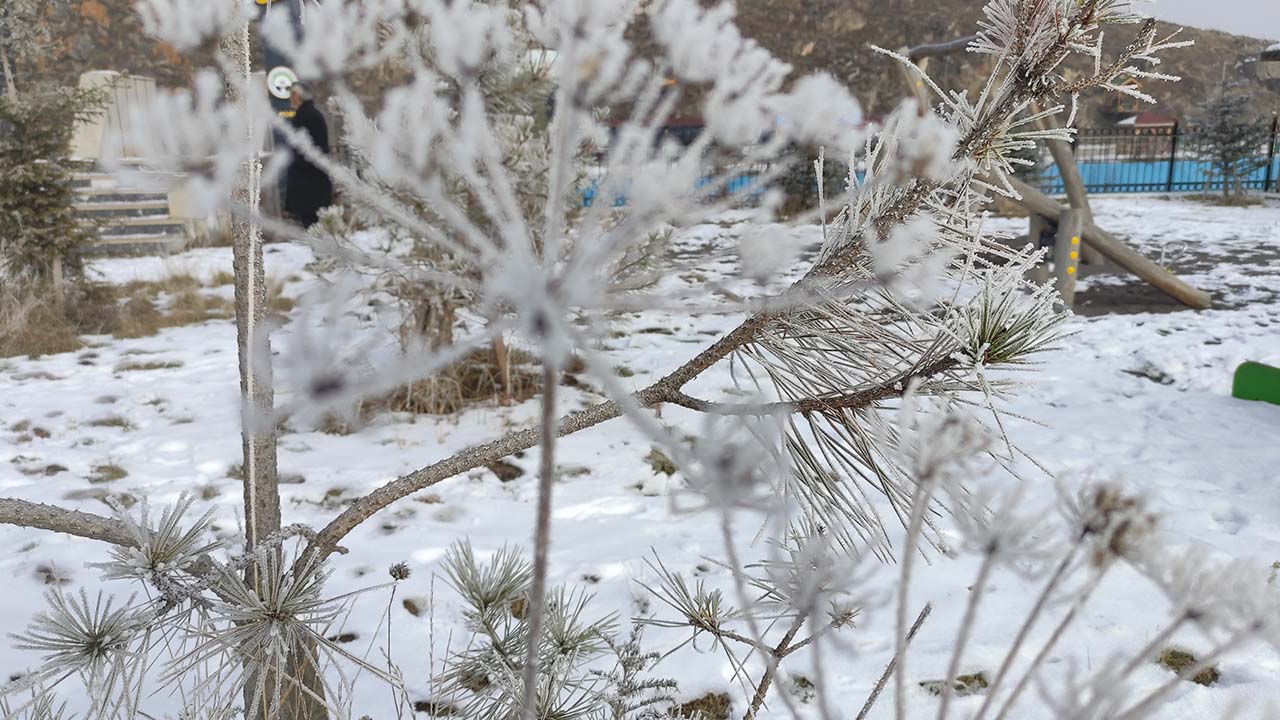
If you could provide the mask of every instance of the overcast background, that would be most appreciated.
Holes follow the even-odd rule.
[[[1280,40],[1280,0],[1158,0],[1144,9],[1159,18],[1197,27],[1220,30],[1236,34],[1273,40]]]

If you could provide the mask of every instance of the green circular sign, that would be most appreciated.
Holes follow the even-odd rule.
[[[289,97],[291,87],[299,81],[295,72],[287,66],[279,66],[272,69],[267,73],[266,78],[268,89],[272,96],[283,100]]]

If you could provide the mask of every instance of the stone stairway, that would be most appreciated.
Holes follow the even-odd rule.
[[[169,196],[163,192],[123,187],[116,178],[106,173],[86,172],[74,175],[74,184],[77,195],[76,208],[83,220],[98,224],[98,240],[87,252],[98,254],[163,254],[181,251],[189,244],[191,234],[187,222],[170,216]]]

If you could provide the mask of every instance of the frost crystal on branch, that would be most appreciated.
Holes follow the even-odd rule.
[[[104,579],[130,579],[148,582],[159,588],[168,595],[176,592],[175,582],[180,573],[188,572],[198,563],[222,546],[221,542],[208,540],[213,514],[212,509],[192,521],[189,527],[184,527],[193,501],[191,496],[183,495],[175,505],[164,508],[156,525],[151,526],[148,502],[143,499],[139,518],[135,520],[131,513],[118,510],[117,516],[134,540],[136,545],[129,547],[116,546],[111,549],[112,561],[101,565]],[[185,598],[175,595],[169,599],[177,601]]]

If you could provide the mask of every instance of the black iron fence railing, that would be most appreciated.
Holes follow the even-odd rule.
[[[1265,136],[1252,153],[1236,166],[1233,177],[1225,178],[1219,163],[1214,160],[1213,147],[1195,126],[1175,126],[1080,129],[1072,151],[1089,193],[1188,192],[1221,192],[1225,181],[1247,190],[1280,191],[1280,119],[1267,120]],[[1064,192],[1062,180],[1047,150],[1042,149],[1039,166],[1029,179],[1049,195]]]
[[[1232,177],[1224,178],[1220,164],[1214,160],[1213,147],[1196,127],[1176,125],[1147,127],[1089,128],[1079,130],[1073,148],[1074,158],[1089,194],[1168,192],[1221,192],[1225,181],[1246,190],[1280,193],[1280,117],[1269,120],[1260,135],[1266,135],[1247,156],[1239,162]],[[1046,147],[1042,146],[1036,155],[1037,167],[1020,174],[1022,179],[1049,195],[1062,194],[1065,190],[1059,171]],[[760,166],[742,167],[722,191],[732,194],[745,192],[757,197],[765,188],[767,168]],[[700,122],[685,121],[665,127],[661,138],[691,144],[704,129]],[[601,190],[598,178],[593,178],[583,189],[583,201],[590,205]],[[605,190],[612,198],[612,204],[625,204],[624,183]],[[705,180],[697,185],[700,191],[707,189]]]

